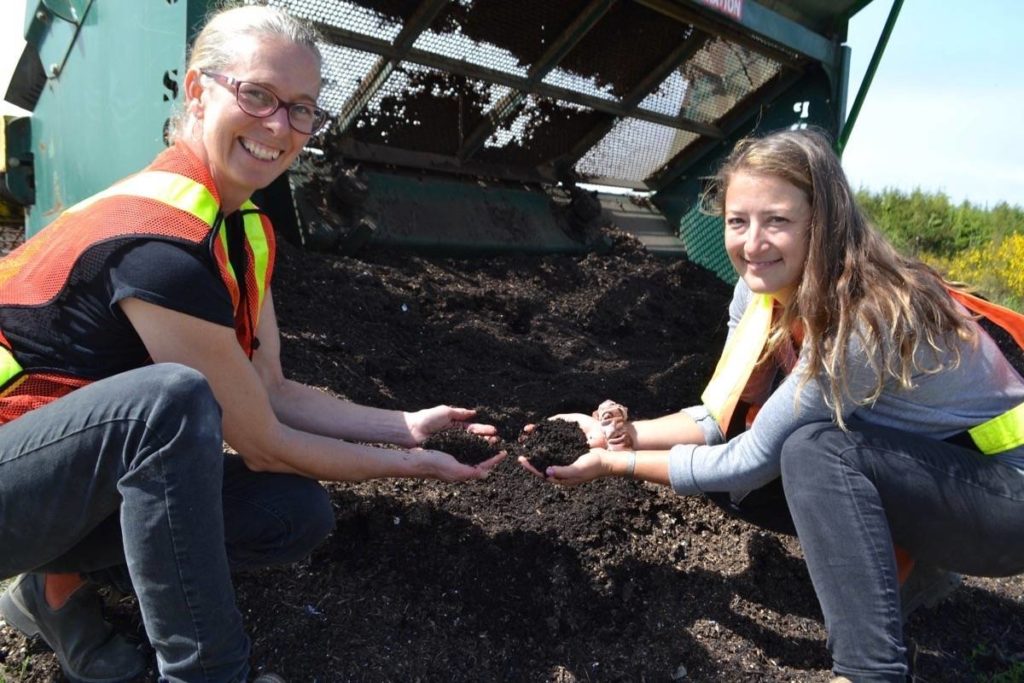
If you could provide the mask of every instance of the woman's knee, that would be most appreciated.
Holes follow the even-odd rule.
[[[175,363],[162,363],[147,368],[139,395],[151,396],[151,417],[163,431],[196,440],[201,444],[215,443],[219,453],[222,440],[222,414],[221,409],[205,376],[193,368]]]
[[[817,422],[802,426],[793,432],[783,444],[781,454],[781,468],[783,483],[789,484],[799,481],[817,480],[826,468],[831,467],[849,445],[848,434],[831,422]]]
[[[189,408],[193,411],[204,414],[212,412],[218,413],[219,418],[220,409],[209,383],[202,373],[188,366],[176,363],[162,363],[151,366],[147,377],[148,381],[155,385],[155,395],[162,396],[164,400],[172,404]]]

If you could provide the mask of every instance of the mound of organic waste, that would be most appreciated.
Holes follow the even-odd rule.
[[[289,681],[508,681],[826,681],[829,664],[821,615],[795,539],[762,531],[727,516],[702,497],[680,498],[661,487],[616,478],[564,489],[530,475],[510,456],[485,480],[461,485],[400,480],[330,485],[338,528],[311,557],[297,564],[238,576],[235,587],[253,645],[253,666],[274,671]],[[496,424],[506,442],[516,442],[524,424],[561,412],[591,412],[606,398],[623,403],[633,419],[655,417],[697,402],[723,344],[730,288],[685,259],[657,260],[617,233],[612,252],[602,255],[504,255],[456,259],[369,250],[357,258],[316,255],[282,245],[274,292],[282,334],[284,366],[289,375],[363,404],[412,410],[443,403],[479,409],[480,420]],[[1024,580],[970,580],[941,606],[913,614],[906,633],[916,644],[919,681],[977,681],[1020,670],[1024,643]],[[0,678],[37,682],[60,680],[53,654],[0,627]],[[116,619],[137,629],[137,614],[130,598],[112,605]]]

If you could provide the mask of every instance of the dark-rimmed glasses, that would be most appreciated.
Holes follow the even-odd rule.
[[[209,77],[218,83],[235,91],[237,105],[245,113],[258,118],[268,118],[282,108],[286,109],[290,127],[301,134],[312,135],[318,132],[326,122],[329,114],[324,110],[306,102],[285,102],[264,86],[252,82],[242,81],[232,77],[202,69],[201,73]]]

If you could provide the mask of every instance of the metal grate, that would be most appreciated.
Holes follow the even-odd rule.
[[[613,92],[613,86],[609,83],[600,84],[595,76],[586,77],[561,68],[555,68],[543,79],[544,83],[567,89],[576,92],[610,101],[618,101],[619,97]]]
[[[589,0],[462,0],[450,3],[430,26],[430,32],[444,40],[472,47],[462,57],[449,51],[442,52],[473,63],[525,76],[529,67],[539,59],[548,47],[588,4]]]
[[[327,43],[318,43],[323,59],[323,84],[319,99],[320,105],[336,116],[343,110],[344,106],[357,92],[363,79],[380,58],[376,54],[339,46]]]
[[[271,0],[268,4],[285,8],[290,14],[313,22],[326,24],[371,37],[391,42],[400,33],[404,20],[409,17],[404,11],[381,12],[382,7],[389,5],[401,5],[401,3],[386,3],[363,0],[359,3],[333,0]]]
[[[725,250],[723,237],[724,225],[721,217],[708,215],[701,212],[697,203],[682,217],[680,225],[680,238],[683,242],[689,259],[713,272],[721,279],[730,284],[737,282],[737,274],[731,263]]]
[[[708,44],[683,66],[682,74],[686,84],[685,95],[680,114],[687,118],[706,123],[711,123],[726,114],[743,98],[759,88],[782,70],[781,64],[734,43],[718,38]]]
[[[612,6],[563,59],[558,70],[545,79],[547,83],[563,85],[587,94],[619,100],[632,92],[637,84],[661,62],[677,45],[686,41],[692,33],[692,27],[671,20],[637,3],[620,1]]]
[[[642,187],[644,180],[653,174],[689,144],[698,139],[697,134],[632,118],[622,120],[580,159],[575,168],[580,176],[598,181],[610,182],[619,181],[635,187]]]
[[[414,151],[450,155],[456,154],[470,131],[483,120],[485,113],[507,90],[491,84],[438,70],[409,63],[404,63],[396,69],[355,120],[350,132],[356,140],[367,143],[389,145]]]
[[[429,29],[418,37],[414,45],[415,48],[468,63],[482,66],[521,77],[526,77],[527,67],[519,63],[517,57],[509,51],[490,44],[475,41],[463,33],[439,33]]]
[[[672,116],[676,116],[680,113],[687,88],[687,82],[679,69],[671,73],[657,88],[646,96],[639,104],[638,109]]]
[[[601,114],[589,108],[573,103],[528,95],[521,105],[516,116],[493,133],[475,158],[496,163],[513,164],[540,165],[566,153],[578,139],[603,118]]]
[[[721,136],[714,125],[785,68],[779,62],[719,36],[711,35],[632,0],[602,3],[598,0],[452,0],[269,0],[296,15],[319,23],[332,42],[321,46],[324,57],[323,106],[340,118],[334,141],[372,143],[410,152],[425,152],[450,159],[395,154],[388,158],[402,165],[443,164],[451,170],[471,161],[474,171],[491,164],[496,176],[550,178],[563,166],[572,166],[581,176],[638,188],[702,135]]]

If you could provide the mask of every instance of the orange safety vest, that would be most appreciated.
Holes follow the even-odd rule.
[[[767,343],[773,317],[774,299],[768,294],[754,294],[724,349],[711,379],[701,396],[702,401],[724,434],[728,435],[736,408]],[[1024,445],[1024,402],[1006,412],[968,430],[968,434],[980,452],[993,455]],[[947,288],[950,295],[967,309],[1006,330],[1020,347],[1024,348],[1024,315],[956,289]]]
[[[233,304],[236,336],[241,347],[250,358],[258,343],[255,336],[262,305],[272,277],[275,258],[275,239],[269,219],[248,200],[240,209],[245,236],[246,273],[236,273],[230,258],[227,236],[218,193],[208,169],[189,149],[180,143],[162,152],[148,168],[67,209],[52,223],[0,261],[0,308],[32,309],[53,305],[67,286],[72,272],[83,265],[83,256],[94,247],[107,254],[135,239],[156,239],[207,246]],[[7,422],[95,380],[60,371],[60,359],[52,359],[46,368],[22,367],[17,351],[0,329],[0,423]]]

